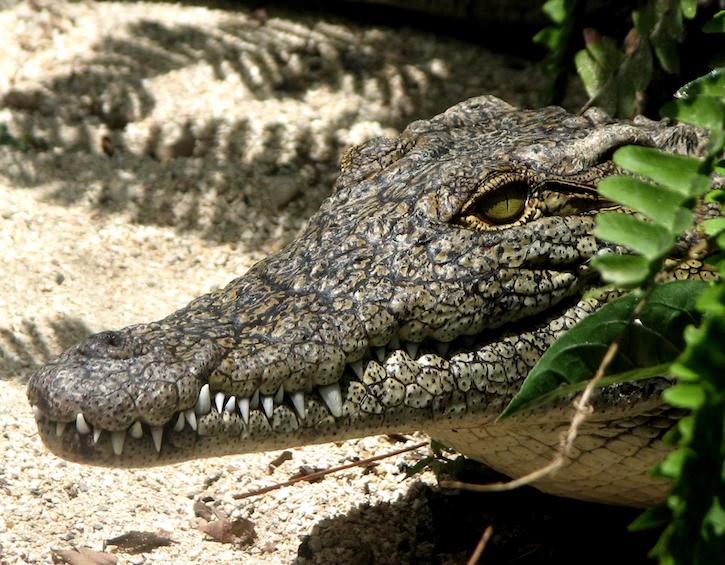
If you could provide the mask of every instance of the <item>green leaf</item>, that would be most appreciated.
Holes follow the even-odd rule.
[[[678,44],[681,40],[683,32],[682,14],[680,10],[666,6],[670,2],[660,2],[657,10],[657,22],[650,36],[657,57],[663,69],[670,74],[675,74],[679,73],[679,48]]]
[[[587,50],[581,50],[574,56],[575,66],[589,97],[597,101],[597,105],[599,106],[606,112],[613,115],[616,111],[616,94],[611,86],[613,76],[611,72],[605,72],[603,68],[598,64],[593,56]]]
[[[597,188],[600,193],[607,198],[639,212],[671,231],[678,233],[687,228],[692,220],[692,212],[680,206],[688,199],[685,195],[667,188],[650,184],[634,178],[622,176],[615,176],[607,178],[600,182]]]
[[[666,477],[670,477],[670,478],[679,476],[687,456],[687,451],[684,449],[679,449],[669,453],[665,458],[655,469],[655,474]],[[668,505],[675,501],[672,500],[668,500]]]
[[[594,234],[599,239],[625,246],[642,255],[650,261],[660,258],[666,254],[674,243],[674,236],[665,228],[659,225],[640,220],[628,214],[617,212],[604,212],[597,216]]]
[[[697,10],[697,0],[680,0],[680,7],[684,17],[688,19],[692,19],[695,15]]]
[[[679,88],[675,93],[675,97],[681,99],[687,99],[699,96],[725,97],[725,67],[719,67]]]
[[[687,196],[690,195],[689,187],[698,175],[702,162],[697,158],[681,155],[676,155],[652,148],[631,145],[619,148],[613,155],[613,161],[621,167],[649,178],[671,190]]]
[[[703,26],[703,31],[707,33],[725,33],[725,10],[719,12],[710,20]]]
[[[517,412],[537,405],[541,398],[548,395],[557,396],[559,387],[576,386],[589,380],[594,374],[611,342],[622,334],[619,352],[610,366],[607,378],[630,371],[639,378],[649,377],[645,373],[655,367],[664,374],[669,371],[661,364],[671,362],[685,346],[682,336],[684,327],[700,319],[695,306],[696,299],[708,283],[687,280],[664,284],[654,289],[640,314],[638,323],[630,321],[639,299],[638,294],[630,294],[609,303],[582,320],[557,340],[543,355],[527,377],[519,392],[501,414],[500,418],[508,417]]]
[[[664,391],[663,395],[665,400],[670,404],[676,407],[692,410],[699,408],[703,403],[705,399],[705,392],[701,385],[694,383],[681,383],[675,385]]]
[[[542,7],[542,11],[555,23],[559,24],[563,23],[567,15],[568,2],[564,0],[547,0]]]
[[[604,280],[622,288],[634,288],[638,286],[646,280],[650,273],[650,265],[646,258],[634,255],[627,255],[605,254],[594,257],[591,262],[592,266],[601,272]]]
[[[663,106],[660,113],[664,117],[669,117],[707,129],[712,130],[722,130],[724,114],[723,105],[719,99],[715,97],[702,96],[696,98],[684,100],[680,99],[668,103]]]
[[[658,505],[645,511],[639,516],[628,526],[628,530],[633,532],[646,530],[661,527],[671,520],[671,512],[667,506],[663,504]]]
[[[703,221],[702,224],[706,235],[710,236],[714,236],[718,234],[725,229],[725,217],[720,217]]]

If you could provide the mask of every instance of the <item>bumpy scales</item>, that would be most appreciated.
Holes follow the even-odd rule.
[[[377,138],[350,150],[343,159],[341,174],[332,193],[296,240],[224,288],[201,297],[161,321],[93,335],[37,371],[27,386],[42,438],[51,450],[68,459],[97,465],[147,466],[194,458],[289,447],[378,433],[423,430],[507,474],[516,477],[548,461],[571,412],[566,402],[499,425],[493,422],[542,353],[559,335],[599,305],[580,296],[594,280],[588,261],[605,247],[592,236],[595,214],[613,204],[597,197],[595,183],[617,170],[609,158],[615,148],[632,142],[690,154],[702,153],[706,139],[696,129],[647,120],[615,121],[593,109],[578,118],[559,108],[521,111],[491,96],[464,101],[431,120],[413,122],[398,139]],[[662,455],[660,436],[673,422],[659,401],[660,382],[606,388],[598,398],[595,415],[581,432],[576,460],[563,471],[539,484],[542,490],[583,499],[641,505],[661,498],[665,490],[646,471]]]

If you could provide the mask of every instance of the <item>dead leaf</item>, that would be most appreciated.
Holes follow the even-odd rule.
[[[240,546],[246,546],[252,543],[257,537],[253,522],[243,518],[238,518],[231,521],[226,518],[222,518],[208,523],[198,528],[203,532],[219,543],[228,543]]]
[[[127,553],[134,554],[149,552],[159,547],[171,545],[174,541],[169,537],[152,532],[130,531],[114,538],[106,540],[107,544],[115,546]]]
[[[199,517],[207,521],[211,521],[214,516],[214,513],[211,507],[201,500],[196,500],[193,505],[193,509],[195,516]]]
[[[285,450],[278,456],[268,464],[270,472],[277,468],[285,462],[293,458],[292,452],[288,450]]]
[[[117,557],[113,554],[102,552],[92,550],[88,548],[81,548],[78,550],[51,550],[52,555],[54,562],[65,563],[69,565],[116,565],[117,561]]]

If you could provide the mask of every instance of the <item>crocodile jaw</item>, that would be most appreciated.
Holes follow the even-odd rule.
[[[57,454],[84,463],[119,466],[151,465],[198,457],[284,447],[383,432],[487,427],[549,344],[567,327],[592,310],[592,305],[576,301],[591,276],[587,261],[605,247],[591,235],[598,208],[608,205],[596,196],[595,183],[615,169],[608,156],[619,145],[638,143],[690,154],[703,152],[706,136],[691,128],[647,121],[617,122],[594,110],[576,118],[557,108],[523,112],[488,96],[459,104],[440,116],[411,124],[398,140],[376,139],[347,153],[335,190],[298,239],[221,290],[202,297],[162,321],[93,336],[39,370],[31,378],[27,390],[45,443]],[[478,204],[503,186],[526,205],[510,219],[481,225]],[[465,450],[483,459],[497,447],[482,440]],[[655,393],[642,388],[638,397],[648,399]],[[616,500],[613,490],[599,499]],[[536,436],[538,428],[530,423],[527,430]],[[645,477],[644,467],[632,473]]]

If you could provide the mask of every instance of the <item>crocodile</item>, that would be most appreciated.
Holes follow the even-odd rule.
[[[583,296],[599,280],[589,261],[598,253],[623,251],[592,236],[597,213],[617,206],[596,193],[599,180],[620,171],[610,158],[617,147],[635,143],[693,156],[704,153],[706,133],[690,126],[638,117],[631,121],[614,120],[596,108],[575,116],[558,107],[522,110],[489,95],[467,100],[430,119],[412,122],[398,138],[378,137],[346,151],[332,193],[296,239],[225,286],[196,299],[162,320],[94,334],[35,371],[26,390],[44,444],[60,457],[92,465],[130,467],[161,465],[188,459],[285,448],[384,433],[422,431],[509,476],[518,477],[548,462],[571,416],[571,405],[565,400],[499,423],[495,420],[549,344],[605,301]],[[667,485],[647,473],[666,451],[661,439],[677,416],[659,400],[665,378],[603,388],[594,404],[595,411],[580,431],[571,463],[535,485],[544,492],[593,501],[644,507],[662,499]],[[698,277],[703,266],[683,254],[673,276]]]

